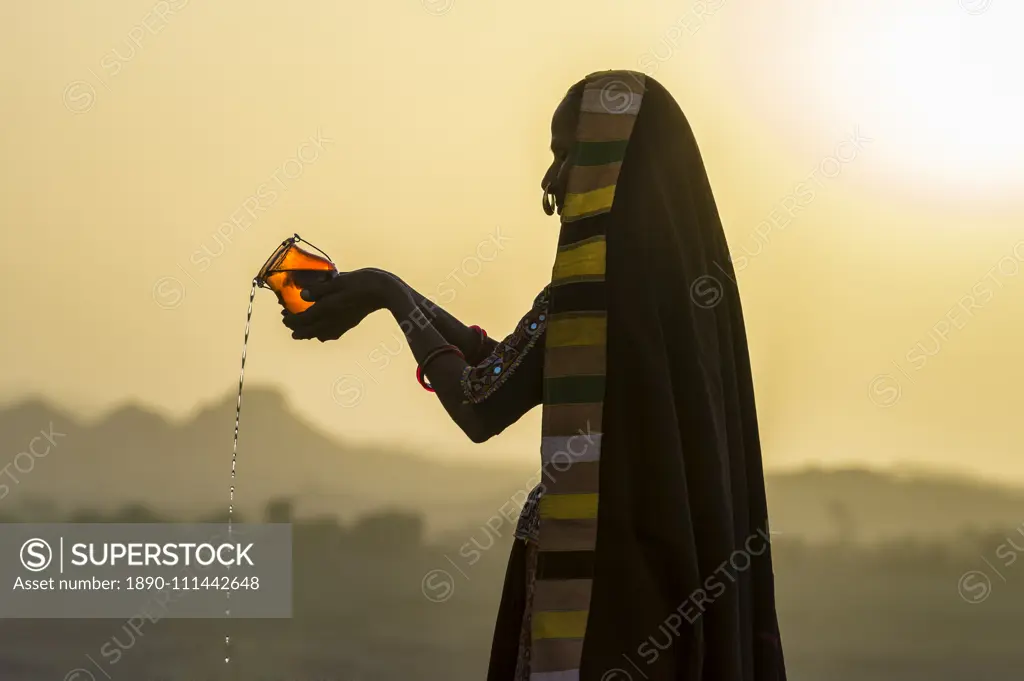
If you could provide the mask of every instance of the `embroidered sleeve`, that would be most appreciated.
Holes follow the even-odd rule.
[[[473,366],[467,366],[462,377],[462,385],[465,396],[471,403],[479,403],[486,399],[506,382],[541,337],[546,327],[548,300],[548,290],[546,287],[535,299],[532,309],[520,320],[512,334],[496,345],[492,353],[481,362]]]
[[[471,364],[478,364],[483,361],[493,352],[497,345],[497,342],[489,337],[481,336],[475,348],[466,355],[467,362]]]
[[[521,511],[515,532],[517,538],[536,543],[539,539],[539,505],[545,489],[539,483],[530,493]]]

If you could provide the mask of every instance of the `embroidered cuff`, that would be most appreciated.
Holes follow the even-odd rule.
[[[530,350],[542,335],[546,327],[548,302],[547,287],[537,297],[530,312],[521,319],[513,333],[499,343],[488,357],[475,366],[467,366],[462,375],[462,385],[465,396],[471,403],[480,403],[496,391],[515,371]]]

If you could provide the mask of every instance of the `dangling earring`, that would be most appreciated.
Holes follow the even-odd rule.
[[[547,216],[551,216],[555,213],[556,203],[554,194],[546,189],[545,188],[542,199],[542,207]]]

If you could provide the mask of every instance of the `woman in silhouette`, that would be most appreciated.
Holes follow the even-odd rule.
[[[375,310],[388,309],[401,326],[419,365],[418,378],[474,443],[492,437],[542,403],[541,480],[523,509],[509,563],[493,641],[488,681],[785,681],[785,671],[777,621],[763,472],[744,324],[728,248],[700,152],[686,118],[670,94],[653,79],[632,71],[593,73],[570,89],[553,116],[551,150],[555,158],[542,181],[544,211],[560,215],[561,229],[550,282],[511,334],[498,343],[478,328],[464,325],[392,274],[374,268],[345,273],[302,294],[316,304],[298,316],[285,312],[284,321],[298,339],[335,340]]]

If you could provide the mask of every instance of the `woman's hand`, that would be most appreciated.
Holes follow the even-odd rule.
[[[337,339],[356,326],[369,314],[387,307],[389,290],[399,284],[398,279],[386,271],[374,268],[368,268],[349,272],[343,272],[326,282],[304,289],[302,298],[315,304],[297,315],[283,310],[283,323],[291,330],[293,339],[317,339],[323,342]]]

